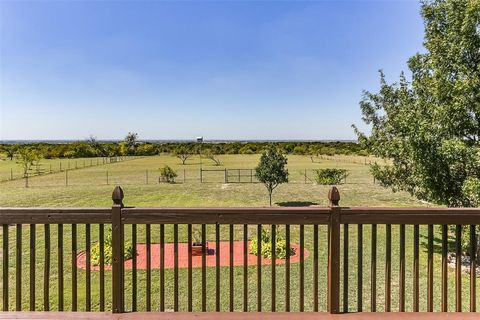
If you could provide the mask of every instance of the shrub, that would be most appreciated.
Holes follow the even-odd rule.
[[[261,256],[268,259],[272,259],[272,254],[271,239],[270,235],[267,231],[262,228],[261,239]],[[287,256],[287,245],[286,240],[281,237],[277,237],[275,245],[275,254],[277,259],[285,259]],[[257,247],[258,241],[258,237],[251,239],[250,246],[250,254],[258,255]],[[295,255],[295,249],[291,247],[290,250],[290,255]]]
[[[111,229],[107,231],[106,236],[104,242],[104,261],[105,265],[112,265],[112,259],[113,253],[112,240]],[[92,246],[91,251],[91,260],[93,265],[96,266],[100,265],[100,245],[98,242]],[[130,242],[125,242],[124,249],[124,259],[127,260],[132,258],[135,253],[135,249],[132,246]]]
[[[167,165],[160,169],[160,182],[174,183],[177,176],[177,173],[172,168]]]
[[[348,171],[345,169],[328,168],[324,169],[318,169],[314,170],[315,177],[315,181],[319,184],[324,185],[328,185],[341,184],[348,175]]]

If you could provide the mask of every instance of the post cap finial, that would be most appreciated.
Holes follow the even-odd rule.
[[[123,190],[120,186],[116,186],[113,191],[112,195],[112,199],[114,203],[114,204],[118,205],[122,205],[123,207],[123,201],[124,195]]]
[[[329,190],[328,197],[328,198],[330,202],[330,206],[338,206],[339,204],[340,198],[340,194],[336,186],[331,186],[333,187]]]

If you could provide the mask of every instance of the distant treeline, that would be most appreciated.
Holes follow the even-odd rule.
[[[149,156],[168,153],[174,154],[183,153],[196,154],[201,153],[220,154],[255,154],[260,153],[265,149],[267,145],[274,145],[283,153],[288,154],[309,155],[313,156],[318,155],[334,155],[338,154],[353,155],[367,155],[367,152],[361,148],[359,144],[352,142],[239,142],[204,142],[201,144],[193,142],[177,142],[155,143],[136,141],[134,137],[133,139],[117,142],[100,142],[94,139],[89,140],[58,144],[42,143],[18,144],[0,144],[0,151],[9,158],[13,158],[17,152],[26,148],[37,153],[43,158],[64,158],[107,157],[133,155],[142,156]]]

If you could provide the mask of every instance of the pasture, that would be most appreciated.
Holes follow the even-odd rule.
[[[258,163],[259,155],[220,155],[221,166],[213,166],[210,160],[202,159],[202,168],[220,170],[215,172],[203,172],[202,183],[200,183],[200,159],[197,157],[187,160],[186,165],[181,165],[180,159],[167,155],[145,157],[127,161],[41,175],[29,179],[29,188],[25,188],[24,179],[0,182],[0,206],[27,207],[99,207],[111,205],[110,196],[115,185],[121,185],[126,194],[125,203],[130,206],[168,206],[231,207],[268,206],[266,189],[260,183],[224,183],[224,168],[233,169],[253,169]],[[310,204],[322,206],[326,205],[326,196],[329,186],[314,185],[312,170],[318,168],[344,168],[350,171],[347,182],[339,187],[342,197],[341,204],[345,206],[425,206],[404,192],[394,193],[374,183],[364,157],[338,156],[327,159],[315,158],[315,163],[307,156],[288,155],[289,184],[280,185],[274,193],[274,204],[286,206]],[[167,164],[178,172],[177,183],[173,184],[158,183],[159,169]],[[0,172],[8,172],[10,166],[19,166],[13,161],[5,160],[0,162]],[[46,162],[54,160],[41,160]]]
[[[125,193],[124,203],[128,206],[249,207],[267,206],[268,200],[264,186],[259,183],[224,183],[224,175],[221,171],[204,174],[204,182],[200,184],[200,158],[189,159],[186,165],[182,165],[179,159],[167,155],[163,155],[69,171],[68,185],[65,184],[65,171],[31,178],[29,182],[30,187],[25,189],[23,180],[14,180],[0,183],[0,207],[111,207],[111,193],[115,185],[121,185]],[[394,193],[374,183],[363,158],[316,159],[313,163],[308,156],[289,155],[290,183],[279,186],[274,193],[274,206],[327,205],[327,194],[329,187],[317,185],[311,182],[311,170],[317,168],[344,168],[350,171],[347,183],[339,186],[342,206],[369,206],[414,207],[427,206],[404,193]],[[358,228],[349,226],[349,311],[357,310]],[[313,226],[305,226],[305,247],[311,254],[305,261],[305,311],[312,311],[313,279]],[[43,310],[43,280],[44,226],[37,226],[35,248],[37,253],[35,286],[37,294],[35,301],[37,310]],[[363,310],[370,310],[370,280],[371,226],[363,226]],[[381,311],[384,300],[385,226],[379,224],[377,240],[377,310]],[[327,233],[325,227],[319,226],[319,233],[319,298],[321,311],[326,309],[326,288]],[[243,168],[247,169],[254,168],[260,155],[220,155],[222,166],[212,166],[210,160],[202,159],[203,169]],[[71,225],[64,225],[64,238],[65,310],[71,309],[71,272],[72,260]],[[398,310],[399,284],[399,226],[392,226],[392,310]],[[412,310],[413,249],[413,226],[406,226],[406,310]],[[51,227],[50,309],[55,310],[57,306],[57,225]],[[426,310],[426,289],[427,259],[426,240],[427,226],[420,226],[420,310]],[[291,311],[299,311],[299,285],[300,268],[298,263],[291,263]],[[434,278],[434,296],[440,297],[440,230],[435,227]],[[271,286],[271,266],[262,266],[263,283],[262,298],[264,311],[269,310]],[[243,307],[242,291],[243,267],[235,267],[234,278],[235,297],[234,302],[235,310],[240,311]],[[281,293],[285,285],[285,269],[281,264],[276,267],[277,310],[283,310],[285,302]],[[256,266],[248,266],[249,310],[256,310]],[[215,268],[207,268],[207,310],[214,310]],[[146,272],[138,270],[137,310],[145,310]],[[171,184],[158,183],[159,169],[166,164],[178,171],[177,183]],[[78,269],[78,310],[85,310],[85,270]],[[152,309],[158,310],[160,285],[158,269],[152,271]],[[165,272],[166,308],[173,309],[173,298],[169,294],[173,287],[173,270],[167,268]],[[194,310],[200,310],[200,269],[193,269]],[[9,227],[10,271],[15,269],[16,240],[15,227]],[[98,272],[92,272],[92,310],[98,310]],[[22,236],[22,261],[29,261],[29,230],[25,226]],[[132,302],[131,272],[126,270],[126,309],[130,310]],[[85,249],[85,226],[79,224],[77,232],[78,238],[77,253]],[[26,263],[22,268],[22,288],[25,293],[29,290],[29,269]],[[228,268],[221,267],[221,286],[228,288],[230,281]],[[186,269],[179,269],[180,292],[186,292]],[[291,226],[291,243],[299,243],[299,226]],[[449,297],[454,295],[454,269],[449,269]],[[152,225],[152,243],[159,243],[159,226]],[[98,241],[98,225],[91,225],[91,243]],[[138,225],[138,243],[145,242],[145,226]],[[173,242],[173,227],[169,225],[165,228],[166,242]],[[179,242],[186,242],[186,225],[179,225]],[[106,296],[110,297],[111,271],[106,271]],[[214,225],[207,226],[207,239],[212,242],[215,238]],[[220,226],[220,240],[228,240],[228,226]],[[235,226],[235,240],[243,240],[243,226]],[[12,295],[15,291],[15,272],[10,272],[9,276]],[[180,294],[180,310],[186,310],[186,294]],[[221,310],[227,311],[229,296],[221,299]],[[256,237],[256,226],[249,226],[248,238]],[[131,238],[131,230],[128,225],[125,229],[125,237],[127,241]],[[284,236],[285,226],[277,226],[279,236]],[[435,301],[434,309],[439,312],[440,298]],[[28,310],[29,301],[24,299],[21,306]],[[449,310],[453,310],[455,301],[449,299]],[[463,299],[464,308],[468,307],[468,299]],[[468,274],[464,274],[464,283],[468,284]],[[466,294],[470,288],[464,284],[463,289]],[[10,310],[16,306],[10,299]],[[108,169],[108,185],[105,177]],[[308,177],[305,184],[305,169]]]

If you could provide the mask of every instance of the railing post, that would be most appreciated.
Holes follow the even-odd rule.
[[[329,229],[329,240],[328,263],[328,311],[333,314],[339,313],[340,285],[340,217],[341,209],[339,206],[340,195],[338,189],[334,186],[329,191],[328,197],[331,210]]]
[[[116,186],[112,194],[112,198],[113,202],[111,215],[112,223],[112,313],[122,313],[124,310],[124,237],[122,217],[123,200],[124,196],[122,187]]]

